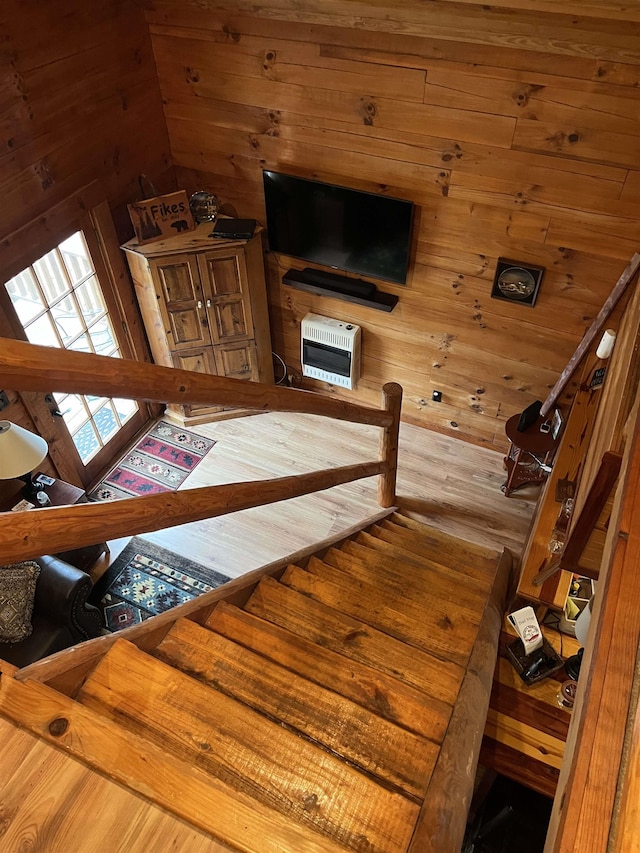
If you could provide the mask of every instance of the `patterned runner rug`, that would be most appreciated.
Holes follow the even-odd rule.
[[[114,632],[138,623],[194,598],[227,582],[230,578],[162,548],[140,537],[134,537],[95,585],[89,597],[89,602],[100,609],[105,631]]]
[[[164,421],[160,421],[125,455],[106,477],[88,496],[90,500],[99,501],[114,500],[139,495],[147,495],[176,490],[196,467],[216,442]]]

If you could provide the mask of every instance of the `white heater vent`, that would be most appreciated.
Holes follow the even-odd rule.
[[[355,387],[360,374],[361,349],[361,328],[356,325],[315,314],[307,314],[303,319],[301,326],[301,342],[303,375],[308,377],[325,381],[332,384],[351,389]]]

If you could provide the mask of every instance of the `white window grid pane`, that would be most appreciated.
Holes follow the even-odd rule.
[[[70,283],[58,252],[56,248],[34,263],[32,268],[36,276],[39,281],[45,297],[46,302],[50,305],[58,299],[62,295],[70,290]]]
[[[41,316],[31,323],[24,327],[28,340],[32,343],[40,345],[61,348],[63,347],[60,337],[49,313],[46,313]]]
[[[11,279],[6,285],[7,290],[18,317],[23,326],[31,322],[46,310],[42,294],[32,269],[28,268]]]
[[[88,279],[73,287],[78,304],[80,313],[88,325],[99,317],[107,313],[106,307],[96,276],[92,275]]]
[[[67,271],[70,281],[76,284],[80,282],[87,277],[94,273],[94,267],[83,235],[80,231],[73,234],[60,244],[58,248],[63,262]]]
[[[105,315],[89,326],[89,332],[94,350],[97,354],[115,357],[120,357],[118,348],[112,324],[108,315]]]
[[[81,231],[74,233],[57,247],[6,283],[6,288],[30,342],[82,352],[94,352],[111,357],[121,358],[112,322],[102,295],[84,236]],[[109,401],[104,398],[93,398],[70,394],[55,394],[54,398],[84,463],[88,462],[119,428],[139,411],[137,401],[126,400]]]
[[[51,307],[50,312],[58,329],[58,333],[65,348],[69,348],[69,344],[79,335],[85,332],[85,325],[83,319],[80,314],[77,303],[72,294],[68,294],[61,300]]]

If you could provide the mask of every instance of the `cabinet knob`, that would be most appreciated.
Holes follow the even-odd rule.
[[[250,368],[249,364],[244,364],[242,367],[242,372],[248,372]]]
[[[211,304],[211,299],[207,299],[206,302],[206,307],[209,308],[210,308],[212,303]]]
[[[197,304],[197,308],[202,310],[203,304],[201,300],[198,300]]]

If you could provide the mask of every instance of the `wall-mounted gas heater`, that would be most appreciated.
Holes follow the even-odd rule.
[[[304,376],[320,380],[349,389],[354,389],[360,376],[361,352],[361,330],[359,326],[310,313],[303,318],[301,326],[301,351],[302,371]]]

